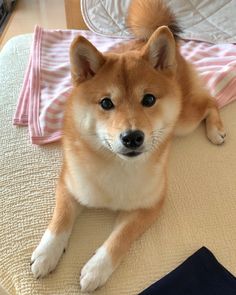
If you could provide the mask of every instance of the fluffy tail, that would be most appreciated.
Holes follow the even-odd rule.
[[[142,39],[148,39],[155,30],[159,27],[164,25],[169,27],[176,40],[178,38],[178,34],[182,31],[176,20],[175,16],[166,4],[161,0],[132,0],[129,9],[127,19],[127,24],[136,37]]]

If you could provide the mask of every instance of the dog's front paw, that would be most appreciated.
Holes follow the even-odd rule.
[[[41,240],[38,246],[33,253],[31,259],[31,269],[33,274],[37,279],[45,276],[53,270],[54,270],[66,246],[68,238],[64,235],[60,234],[61,235],[54,235],[48,230],[47,229]]]
[[[114,268],[112,265],[111,257],[107,251],[104,246],[103,246],[98,249],[96,253],[87,263],[83,268],[81,272],[80,283],[82,292],[91,292],[105,284],[105,283],[110,276],[114,270]]]
[[[36,249],[33,253],[32,255],[31,262],[31,269],[33,274],[36,279],[41,278],[45,276],[53,270],[56,266],[60,257],[55,256],[54,254],[49,251],[42,252]]]

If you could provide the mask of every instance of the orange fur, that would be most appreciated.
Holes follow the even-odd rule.
[[[169,27],[174,35],[179,33],[181,30],[178,26],[175,16],[162,0],[133,0],[130,5],[128,14],[127,19],[127,24],[134,33],[136,37],[143,39],[148,39],[157,28],[164,25]]]
[[[158,214],[163,204],[166,191],[166,186],[165,186],[162,193],[162,197],[160,198],[159,202],[150,208],[146,209],[139,209],[131,212],[127,212],[123,211],[118,215],[114,229],[112,233],[109,237],[105,243],[106,248],[107,246],[108,251],[112,258],[112,262],[115,268],[116,268],[125,254],[126,254],[135,239],[136,240],[142,234],[146,231],[149,226],[158,218]]]
[[[66,187],[64,181],[64,169],[63,169],[57,186],[56,195],[56,204],[53,216],[48,228],[52,232],[56,234],[58,234],[65,231],[71,231],[72,228],[75,220],[78,214],[82,209],[78,202],[71,196]]]
[[[224,130],[216,104],[213,99],[202,85],[194,69],[180,54],[176,35],[179,31],[173,13],[159,0],[132,0],[127,20],[136,37],[141,39],[126,43],[105,54],[100,53],[89,41],[82,37],[78,37],[73,41],[70,52],[72,76],[74,87],[66,106],[63,133],[64,166],[58,185],[56,207],[49,228],[52,233],[57,235],[62,232],[71,230],[75,217],[75,202],[90,207],[99,207],[122,211],[117,220],[116,226],[95,260],[105,253],[110,257],[114,268],[118,265],[121,259],[128,250],[133,241],[141,235],[157,218],[166,190],[166,168],[170,144],[174,134],[186,134],[195,129],[202,120],[206,119],[207,134],[212,143],[221,144],[224,140]],[[129,161],[121,153],[120,133],[130,130],[142,130],[145,135],[144,147],[141,155]],[[145,108],[141,103],[143,96],[148,93],[153,95],[158,99],[151,108]],[[84,291],[89,289],[85,273],[92,269],[93,257],[82,272],[81,285]],[[111,98],[115,108],[108,111],[101,108],[100,102],[105,97]]]

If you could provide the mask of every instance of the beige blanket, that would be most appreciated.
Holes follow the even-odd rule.
[[[79,279],[81,268],[97,248],[105,239],[111,231],[115,216],[113,212],[98,210],[86,210],[79,218],[72,234],[69,247],[55,272],[42,280],[35,280],[30,271],[30,256],[42,235],[52,214],[54,203],[54,193],[55,185],[61,163],[61,151],[59,143],[41,147],[29,145],[27,128],[17,128],[12,126],[12,118],[27,62],[31,40],[31,36],[20,36],[11,40],[0,53],[0,218],[0,283],[10,294],[25,295],[67,295],[80,294]],[[203,245],[209,247],[223,265],[236,275],[236,137],[236,102],[222,109],[222,115],[227,131],[227,140],[223,146],[214,146],[206,138],[203,126],[199,127],[193,134],[183,138],[179,138],[173,143],[169,167],[169,192],[159,220],[133,246],[126,258],[104,288],[95,293],[107,295],[136,294],[172,270],[191,254]]]

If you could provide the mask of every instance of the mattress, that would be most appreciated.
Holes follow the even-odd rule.
[[[100,210],[85,210],[77,221],[71,237],[68,249],[60,262],[56,271],[43,280],[34,280],[30,270],[30,258],[33,250],[39,241],[52,215],[54,204],[54,191],[62,159],[60,143],[47,145],[42,147],[31,145],[28,140],[28,131],[24,128],[12,126],[12,117],[15,111],[16,102],[22,83],[29,56],[29,52],[32,39],[32,35],[24,35],[15,38],[8,42],[0,53],[0,140],[1,144],[0,155],[0,284],[9,294],[26,295],[67,295],[80,294],[79,282],[80,270],[84,264],[111,232],[116,214],[110,211]],[[210,249],[227,269],[236,275],[236,177],[236,123],[235,119],[236,103],[232,103],[222,109],[221,113],[227,132],[227,140],[223,146],[216,146],[207,141],[203,124],[192,134],[183,138],[178,138],[173,142],[168,170],[169,180],[168,195],[158,221],[134,244],[122,263],[105,286],[95,293],[99,295],[132,295],[136,294],[172,270],[194,252],[204,245]]]
[[[164,0],[174,12],[183,30],[180,36],[183,39],[204,41],[214,43],[236,43],[236,0],[219,0],[215,1],[209,0]],[[85,21],[90,30],[102,35],[127,37],[131,34],[125,24],[125,19],[129,5],[131,0],[89,0],[91,1],[81,0],[81,10]]]

